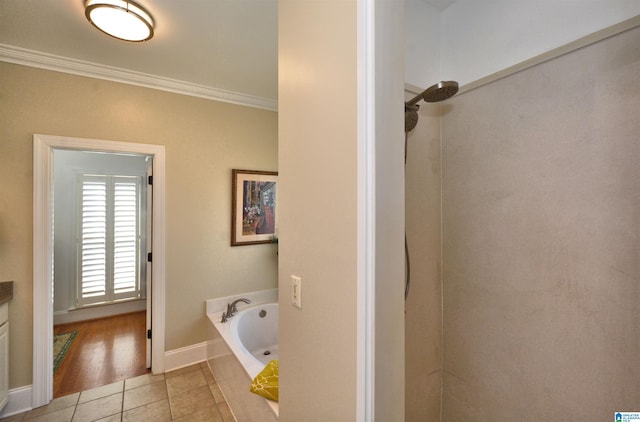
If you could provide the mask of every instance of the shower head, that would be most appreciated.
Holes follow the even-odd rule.
[[[405,133],[407,133],[414,129],[417,124],[418,120],[418,115],[417,110],[418,112],[419,106],[417,105],[405,105]]]
[[[455,95],[458,91],[459,87],[457,82],[453,81],[442,81],[426,89],[423,93],[423,99],[427,102],[438,102],[443,101]]]
[[[458,83],[454,81],[442,81],[431,86],[405,104],[411,106],[419,102],[421,100],[428,102],[438,102],[443,101],[455,95],[458,91]]]
[[[417,103],[421,100],[432,103],[443,101],[455,95],[458,91],[458,83],[454,81],[442,81],[431,86],[407,102],[405,102],[405,133],[407,133],[414,129],[417,124],[418,118],[418,112],[419,106]]]

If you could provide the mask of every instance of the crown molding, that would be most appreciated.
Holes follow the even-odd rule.
[[[94,63],[64,57],[4,44],[0,44],[0,61],[82,76],[106,80],[149,88],[223,102],[273,111],[277,111],[278,107],[277,101],[226,90],[214,88],[186,82]]]

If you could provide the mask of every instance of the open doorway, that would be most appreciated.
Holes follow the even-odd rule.
[[[149,231],[152,218],[152,172],[153,157],[145,154],[125,154],[53,148],[54,288],[54,398],[144,374],[151,365],[150,343],[146,334],[151,328],[150,309],[151,293],[147,294],[147,286],[151,286],[151,264],[147,258],[151,251]]]
[[[148,313],[151,318],[151,329],[150,334],[151,369],[153,373],[164,373],[164,323],[165,281],[164,258],[165,254],[164,211],[164,146],[40,135],[34,135],[34,347],[32,404],[34,408],[47,404],[53,398],[53,326],[54,242],[53,188],[54,150],[88,151],[106,153],[139,155],[152,157],[154,181],[154,196],[152,206],[153,219],[149,226],[150,241],[153,252],[153,265],[150,271],[152,282],[147,284],[149,301],[147,305]]]
[[[54,326],[54,360],[53,399],[111,384],[124,379],[130,379],[149,372],[145,364],[145,310],[88,320],[68,323]]]

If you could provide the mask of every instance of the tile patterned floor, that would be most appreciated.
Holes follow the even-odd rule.
[[[50,422],[107,422],[182,421],[236,422],[234,417],[206,363],[201,363],[159,375],[148,374],[58,398],[47,405],[21,414],[2,419],[3,422],[43,421]]]

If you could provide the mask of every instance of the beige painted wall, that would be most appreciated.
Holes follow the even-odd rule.
[[[375,75],[364,70],[363,35],[364,22],[363,9],[371,2],[284,0],[279,3],[279,168],[281,177],[280,276],[280,421],[365,421],[364,386],[369,381],[375,401],[375,420],[403,421],[404,403],[404,321],[402,291],[402,249],[404,218],[402,147],[402,74],[403,52],[401,38],[402,2],[376,2],[376,50]],[[364,342],[365,322],[375,322],[371,339],[375,371],[375,386],[365,376]],[[302,310],[289,305],[290,275],[302,276]],[[366,94],[375,95],[376,112],[364,123],[365,112],[373,100],[363,95],[368,82],[376,86]],[[368,236],[375,236],[375,250],[366,258],[364,227],[369,224]],[[365,311],[364,288],[369,288],[375,319]],[[376,172],[375,178],[363,180],[369,166]],[[375,195],[364,198],[368,186],[375,190]]]
[[[449,107],[421,102],[417,127],[408,135],[405,190],[406,194],[406,226],[410,260],[410,286],[405,313],[405,375],[406,379],[405,396],[405,422],[440,420],[442,366],[442,292],[440,267],[441,263],[441,176],[440,153],[440,111],[447,111]]]
[[[310,2],[290,0],[279,3],[279,158],[281,181],[280,268],[280,408],[280,421],[325,420],[356,420],[356,349],[357,211],[356,156],[357,152],[356,63],[355,27],[356,2]],[[302,310],[289,305],[290,278],[292,274],[302,277]]]
[[[640,119],[640,29],[635,29],[451,99],[452,109],[443,119],[444,386],[443,421],[517,420],[521,421],[566,420],[602,421],[612,419],[614,411],[637,409],[640,395],[640,307],[640,258]]]
[[[31,384],[32,368],[32,135],[36,133],[74,137],[166,145],[166,256],[166,349],[171,350],[207,340],[207,319],[204,313],[205,299],[277,287],[277,258],[275,245],[229,247],[231,168],[277,170],[277,113],[132,86],[4,63],[0,65],[0,280],[16,280],[16,298],[10,303],[11,339],[10,362],[10,389]]]

